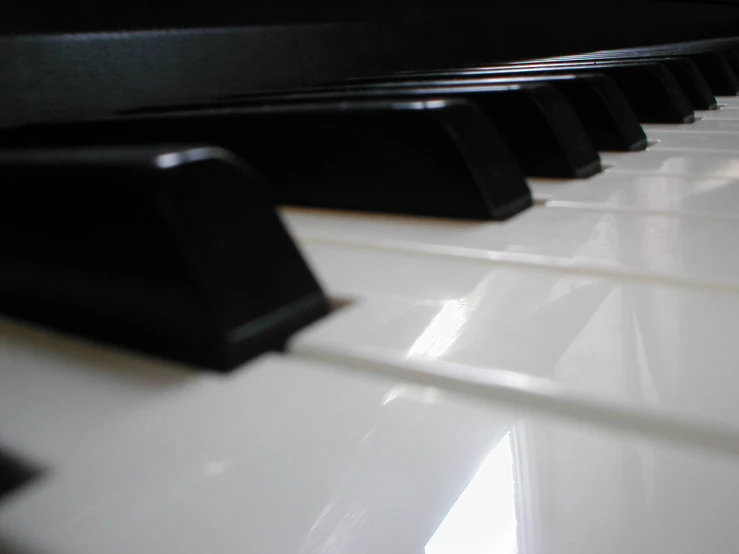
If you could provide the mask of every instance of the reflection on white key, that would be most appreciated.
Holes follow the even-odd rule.
[[[638,435],[617,431],[619,425],[593,425],[586,411],[564,420],[546,411],[533,411],[422,387],[402,379],[377,376],[360,369],[288,357],[269,356],[253,362],[247,370],[223,379],[224,385],[168,399],[124,420],[99,442],[79,450],[78,466],[60,473],[50,472],[45,480],[0,504],[0,543],[8,552],[61,554],[202,553],[289,553],[479,554],[547,551],[551,554],[619,554],[644,551],[656,554],[694,554],[704,548],[716,553],[739,540],[734,514],[739,510],[739,466],[736,459],[695,448],[689,441],[670,443],[645,428]]]
[[[369,551],[396,554],[418,552],[431,537],[490,452],[514,426],[520,414],[501,412],[454,399],[440,391],[390,379],[379,380],[352,369],[279,356],[267,356],[228,376],[220,376],[217,386],[192,388],[185,394],[167,396],[141,410],[131,410],[127,417],[107,422],[107,432],[88,445],[76,445],[77,464],[61,467],[42,459],[44,479],[0,505],[0,548],[4,552],[65,554],[200,553],[344,553]]]
[[[397,365],[413,359],[423,371],[424,362],[436,360],[466,366],[473,374],[501,369],[544,378],[597,403],[609,399],[718,426],[729,425],[739,433],[739,408],[736,402],[739,377],[736,367],[739,351],[736,331],[739,327],[739,294],[618,279],[491,266],[486,273],[478,267],[459,265],[458,273],[467,273],[468,284],[478,280],[463,293],[444,298],[424,296],[431,287],[420,287],[415,300],[408,293],[414,282],[437,280],[433,259],[420,266],[417,272],[396,269],[403,258],[415,259],[404,253],[379,252],[365,249],[366,262],[354,266],[373,275],[371,289],[356,285],[355,296],[370,298],[302,332],[293,344],[293,351],[323,351],[369,359],[390,360]],[[344,262],[336,255],[330,264],[317,259],[316,268],[331,289],[335,280],[341,290],[353,286],[337,274],[336,267]],[[441,269],[438,280],[446,278]],[[440,268],[447,262],[439,258]]]
[[[651,149],[642,152],[626,153],[600,152],[602,163],[613,167],[608,170],[614,173],[627,173],[682,176],[687,177],[713,178],[720,177],[739,178],[739,155],[711,152],[689,152]]]

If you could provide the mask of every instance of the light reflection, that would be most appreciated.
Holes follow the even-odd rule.
[[[510,433],[507,433],[494,449],[492,450],[426,545],[425,554],[515,554],[518,550],[514,475]]]
[[[466,298],[451,300],[445,302],[442,308],[411,347],[408,353],[409,357],[423,356],[433,358],[437,358],[444,354],[456,340],[469,315],[470,306]]]
[[[454,344],[462,334],[464,326],[470,321],[473,314],[483,303],[489,306],[500,305],[503,300],[510,298],[510,289],[519,286],[518,276],[503,277],[500,273],[493,271],[481,280],[470,293],[461,298],[446,300],[437,314],[414,342],[408,352],[407,357],[419,357],[437,359],[444,355]]]
[[[203,473],[207,476],[212,477],[219,475],[227,471],[234,465],[234,461],[229,459],[218,461],[209,462],[205,465],[203,469]]]
[[[427,387],[409,384],[403,384],[395,386],[385,395],[381,404],[383,406],[388,404],[398,399],[408,400],[425,404],[431,404],[438,403],[441,396],[441,392],[438,388],[432,387]]]

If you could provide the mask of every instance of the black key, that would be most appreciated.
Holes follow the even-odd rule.
[[[679,84],[667,67],[658,63],[621,65],[600,64],[588,70],[604,73],[613,79],[628,99],[641,122],[648,123],[689,123],[694,121],[694,113]]]
[[[252,172],[231,154],[219,148],[124,147],[120,148],[3,150],[0,154],[0,173],[3,183],[3,213],[0,219],[0,312],[96,339],[196,365],[221,370],[230,369],[267,350],[281,347],[290,334],[328,312],[328,303]]]
[[[613,81],[608,76],[595,74],[571,75],[559,75],[537,78],[477,78],[457,75],[453,72],[444,74],[440,72],[437,77],[419,78],[392,76],[388,78],[363,79],[363,83],[389,87],[406,87],[410,88],[426,86],[494,86],[518,84],[546,83],[556,88],[569,102],[598,150],[630,151],[645,150],[648,141],[631,106]],[[355,87],[359,81],[355,80],[336,84],[336,86]]]
[[[386,97],[403,98],[422,96],[429,96],[449,98],[466,98],[475,102],[493,121],[526,174],[531,176],[587,178],[600,171],[600,160],[596,149],[584,129],[575,112],[563,96],[547,84],[518,84],[514,85],[486,84],[463,85],[453,82],[445,85],[425,82],[415,86],[396,85],[386,83],[374,84],[370,83],[300,92],[260,95],[242,98],[242,102],[317,101],[335,101],[360,98]]]
[[[632,107],[614,81],[605,75],[583,75],[573,80],[561,80],[551,83],[565,95],[577,112],[597,147],[602,150],[627,151],[645,150],[647,143],[647,138]]]
[[[702,53],[691,56],[698,66],[703,74],[713,94],[717,96],[735,96],[739,91],[739,80],[732,70],[723,54],[716,52],[710,53]]]
[[[678,82],[665,65],[658,63],[640,63],[636,62],[622,63],[608,61],[604,62],[576,63],[516,64],[457,70],[457,76],[492,77],[502,77],[543,76],[567,73],[597,73],[604,74],[612,78],[622,91],[642,123],[692,123],[695,119],[693,111]],[[398,75],[407,79],[411,76],[434,76],[440,72],[411,72]]]
[[[660,63],[665,65],[673,75],[680,86],[691,106],[695,110],[708,110],[717,108],[717,103],[705,78],[696,62],[686,57],[656,57],[632,59],[629,60],[636,63]],[[592,58],[587,55],[581,55],[577,57],[577,61],[563,62],[580,64],[591,63],[608,63],[608,60],[594,54]],[[613,62],[618,60],[610,60]]]
[[[731,49],[727,49],[721,51],[724,57],[732,71],[735,76],[739,77],[739,53],[735,50]]]
[[[39,476],[40,472],[38,468],[32,466],[26,462],[19,459],[15,456],[0,450],[0,503],[1,505],[6,496],[9,496],[18,489],[26,485],[35,478]],[[4,545],[0,538],[0,548]],[[0,550],[5,553],[8,550]]]
[[[694,110],[710,110],[717,109],[717,102],[702,72],[695,61],[687,58],[675,58],[673,59],[667,59],[662,61],[672,73],[684,92],[685,96]]]
[[[221,145],[235,151],[270,180],[272,199],[278,203],[332,208],[473,219],[505,219],[532,205],[531,193],[516,161],[488,119],[474,104],[463,99],[419,97],[411,99],[348,100],[344,102],[288,103],[146,114],[84,124],[26,128],[5,135],[10,144],[135,143],[144,139],[159,142],[189,142],[198,140]]]
[[[695,61],[687,57],[679,57],[681,52],[673,52],[676,57],[664,57],[667,52],[660,50],[652,52],[648,50],[636,50],[623,55],[621,61],[610,52],[598,52],[590,54],[582,54],[569,57],[564,57],[555,62],[543,60],[539,61],[521,62],[525,65],[531,66],[544,63],[563,64],[570,63],[577,64],[618,62],[627,60],[631,62],[648,63],[654,62],[663,64],[670,70],[682,89],[693,110],[708,110],[717,108],[716,100],[703,74]]]

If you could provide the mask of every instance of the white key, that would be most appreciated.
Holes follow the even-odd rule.
[[[587,179],[529,179],[529,184],[536,199],[541,202],[548,202],[549,206],[564,207],[587,207],[608,210],[633,210],[647,212],[666,212],[680,214],[699,214],[726,217],[739,217],[739,179],[723,178],[708,178],[650,175],[635,175],[606,172]]]
[[[732,106],[723,106],[716,110],[696,110],[695,112],[696,118],[707,120],[739,120],[739,106],[734,107]]]
[[[729,119],[723,119],[718,118],[706,118],[698,120],[691,124],[643,124],[642,127],[649,138],[651,132],[656,131],[707,132],[739,133],[739,120]]]
[[[739,107],[739,97],[733,96],[716,96],[717,103],[720,105],[724,104],[723,105],[735,107]]]
[[[487,455],[515,424],[514,416],[447,399],[442,392],[353,374],[351,370],[273,356],[257,361],[207,387],[194,387],[107,422],[107,432],[84,447],[76,445],[76,464],[59,467],[46,463],[42,480],[0,504],[0,546],[13,545],[22,553],[76,554],[187,553],[219,552],[224,554],[333,551],[358,553],[372,543],[382,552],[405,553],[424,545]],[[3,364],[3,375],[16,369]],[[391,530],[396,522],[403,521],[402,529]],[[353,532],[340,535],[348,524]],[[60,373],[74,379],[61,365]],[[67,413],[60,411],[55,416],[63,420]]]
[[[622,173],[663,175],[671,175],[685,177],[716,178],[739,178],[739,155],[713,152],[690,152],[649,149],[645,151],[629,153],[601,152],[600,156],[603,163],[610,166],[609,172]]]
[[[0,403],[0,447],[9,448],[23,456],[59,467],[78,462],[78,447],[104,434],[109,426],[140,410],[145,410],[196,387],[207,388],[215,381],[215,375],[156,359],[135,355],[106,346],[93,344],[3,319],[0,323]]]
[[[42,480],[0,503],[0,533],[3,548],[15,553],[79,554],[262,553],[383,553],[518,552],[544,545],[550,554],[619,554],[644,550],[654,554],[694,554],[704,548],[716,553],[739,540],[734,514],[739,510],[739,467],[736,456],[721,454],[739,449],[739,437],[706,431],[695,435],[701,443],[708,437],[721,440],[697,449],[690,440],[664,441],[677,422],[648,416],[633,435],[630,416],[613,411],[613,423],[598,424],[598,411],[576,408],[562,418],[555,415],[564,406],[554,390],[532,391],[531,397],[545,401],[552,409],[506,407],[483,397],[472,403],[468,397],[358,371],[354,368],[270,355],[251,364],[249,369],[219,379],[223,383],[174,395],[116,422],[99,441],[78,450],[78,465],[57,471],[50,467]]]
[[[721,427],[728,425],[739,434],[739,406],[736,401],[739,379],[736,369],[739,352],[736,330],[739,326],[739,294],[613,278],[491,265],[486,270],[481,264],[421,255],[354,247],[354,257],[344,258],[342,249],[312,255],[312,262],[330,292],[335,290],[368,301],[360,302],[301,332],[291,345],[291,351],[333,361],[335,355],[350,357],[354,365],[372,360],[387,360],[399,367],[409,360],[433,377],[436,362],[459,364],[459,379],[488,375],[515,384],[517,374],[534,376],[557,388],[563,398],[576,399],[582,396],[597,404],[616,401],[627,409],[636,408]],[[348,275],[352,268],[364,278],[352,281]]]
[[[734,237],[739,236],[739,221],[732,218],[705,218],[626,212],[540,207],[525,211],[512,219],[501,223],[473,222],[418,218],[352,214],[314,210],[284,209],[283,218],[295,237],[301,240],[348,246],[362,244],[411,252],[416,251],[460,257],[469,257],[491,262],[521,264],[680,282],[736,290],[739,283],[739,258],[732,256]]]
[[[739,155],[739,133],[721,133],[696,131],[664,130],[655,130],[648,133],[649,141],[657,142],[649,147],[650,151],[671,150],[685,150],[693,152],[718,152],[730,155]]]

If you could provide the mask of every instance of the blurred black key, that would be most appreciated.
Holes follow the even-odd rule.
[[[23,128],[4,135],[9,144],[35,144],[136,143],[144,140],[160,142],[189,142],[199,140],[227,147],[245,159],[270,180],[272,200],[279,203],[345,209],[473,219],[505,219],[532,205],[531,193],[516,161],[484,113],[463,98],[449,99],[419,96],[413,99],[347,100],[343,102],[283,103],[146,114],[84,124]]]
[[[605,64],[598,64],[589,71],[602,72],[613,79],[628,99],[641,122],[646,123],[689,123],[695,120],[694,113],[678,82],[665,65],[657,63],[647,64],[617,64],[613,65]]]
[[[660,63],[665,65],[670,71],[678,82],[691,106],[695,110],[717,109],[717,103],[705,78],[696,62],[687,57],[681,57],[677,54],[673,57],[666,57],[664,51],[651,54],[636,49],[621,59],[611,56],[609,52],[600,52],[563,57],[557,61],[543,60],[539,61],[535,60],[506,65],[521,65],[531,67],[543,64],[555,65],[560,64],[574,64],[579,65],[596,64],[619,63],[629,62],[634,63]]]
[[[492,87],[501,85],[545,83],[554,87],[568,100],[598,150],[631,151],[644,150],[647,145],[647,139],[632,108],[615,83],[608,76],[595,74],[571,75],[556,75],[537,78],[479,78],[457,75],[453,72],[440,73],[436,76],[423,78],[391,76],[387,78],[379,78],[348,81],[336,84],[337,87],[356,87],[360,82],[377,86],[414,88],[426,86],[444,87],[453,86],[488,86]]]
[[[128,147],[77,149],[21,149],[0,151],[0,174],[3,184],[3,213],[0,219],[0,312],[92,338],[196,365],[222,370],[229,369],[267,350],[280,348],[291,333],[327,313],[329,304],[251,171],[231,154],[219,148]]]
[[[711,110],[717,108],[717,102],[705,77],[695,61],[687,58],[675,58],[673,59],[667,59],[662,61],[672,73],[682,89],[693,110]]]
[[[704,76],[713,94],[717,96],[735,96],[739,91],[739,80],[731,68],[724,55],[717,52],[694,54],[691,57],[697,64]]]
[[[527,175],[549,177],[588,177],[600,171],[600,160],[596,149],[571,106],[563,95],[547,84],[462,84],[454,82],[446,84],[423,82],[417,86],[389,83],[370,83],[298,92],[261,95],[242,97],[242,102],[289,102],[344,101],[351,99],[381,97],[404,99],[420,96],[431,96],[449,98],[466,98],[475,102],[493,121]]]
[[[695,120],[694,112],[676,79],[663,63],[650,63],[606,61],[601,62],[549,63],[531,64],[527,63],[464,69],[456,71],[457,76],[478,77],[529,77],[576,73],[605,74],[614,80],[629,102],[642,123],[689,123]],[[439,71],[430,72],[409,72],[398,74],[396,78],[429,77],[439,75]],[[445,74],[450,72],[444,69]]]
[[[732,71],[735,76],[739,77],[739,54],[736,50],[730,49],[726,49],[721,51],[724,57]]]
[[[552,83],[571,103],[582,120],[587,130],[597,147],[602,150],[625,151],[636,151],[645,149],[647,145],[647,138],[632,107],[614,81],[605,75],[583,75],[574,80],[560,80]]]

